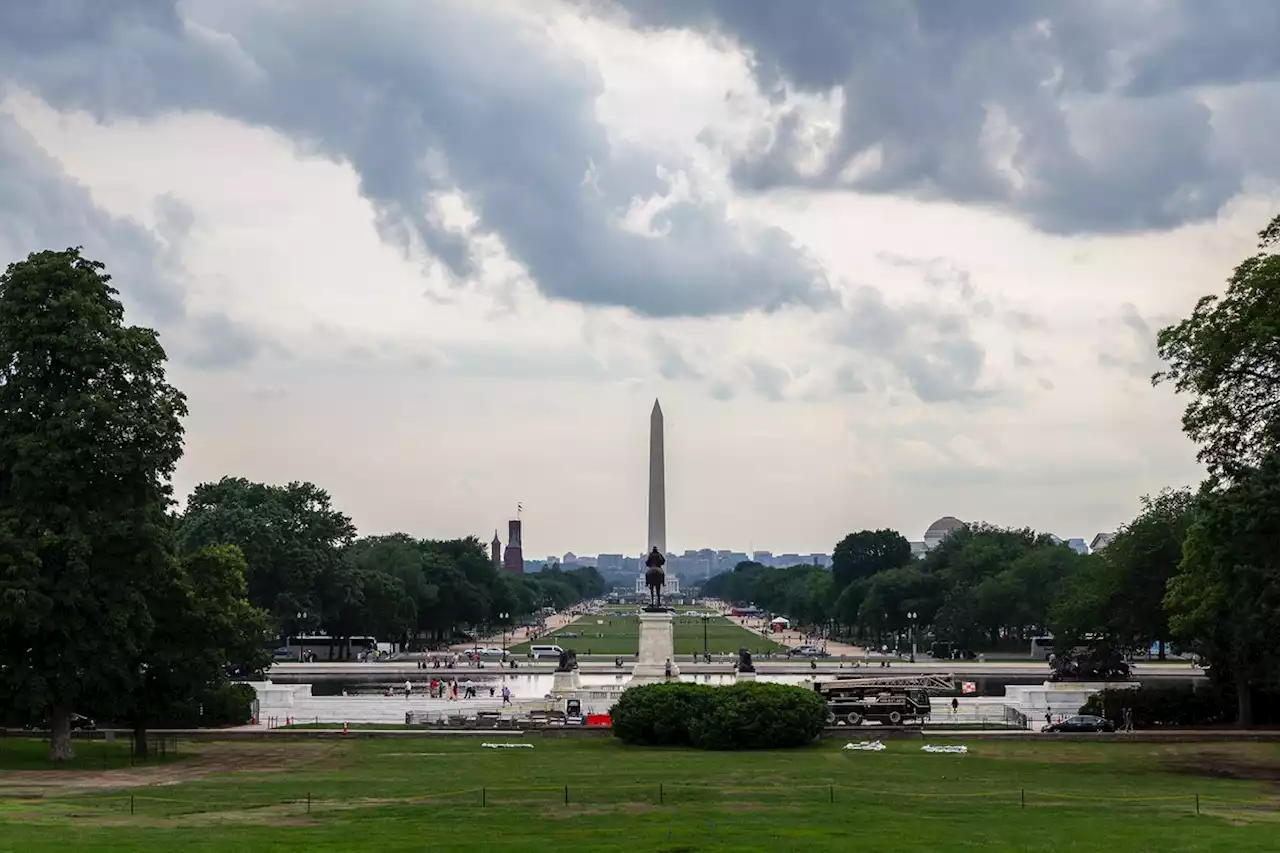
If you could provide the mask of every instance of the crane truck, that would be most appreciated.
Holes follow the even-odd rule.
[[[924,675],[906,675],[902,676],[870,677],[853,676],[815,679],[813,688],[826,700],[828,709],[827,724],[846,723],[854,726],[869,721],[896,726],[908,723],[924,723],[931,711],[930,694],[953,693],[956,689],[954,676]]]

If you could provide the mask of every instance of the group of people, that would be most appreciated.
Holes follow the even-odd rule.
[[[440,679],[432,678],[427,685],[427,696],[432,699],[445,699],[451,701],[458,701],[460,690],[462,699],[473,699],[478,698],[477,687],[469,678],[460,685],[456,679]],[[510,705],[512,700],[510,686],[502,685],[501,692],[503,705]],[[407,700],[413,696],[413,684],[406,679],[403,690]],[[495,697],[498,689],[493,685],[488,685],[488,693],[491,698]],[[393,689],[389,687],[387,691],[388,696],[393,695]]]

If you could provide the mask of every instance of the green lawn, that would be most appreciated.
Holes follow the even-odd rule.
[[[845,752],[833,741],[800,751],[726,754],[628,748],[612,740],[528,739],[534,748],[486,749],[478,738],[425,738],[339,741],[183,744],[183,761],[116,771],[28,769],[44,745],[7,743],[0,765],[0,850],[29,852],[289,850],[470,851],[588,850],[593,851],[877,851],[909,853],[964,849],[1034,853],[1166,853],[1275,851],[1279,835],[1276,783],[1280,748],[1273,744],[1160,745],[1097,743],[976,741],[965,756],[921,754],[919,741],[891,741],[882,753]]]
[[[554,644],[584,654],[609,655],[635,655],[638,650],[639,620],[637,616],[614,616],[600,615],[584,617],[534,642],[541,644]],[[723,617],[712,617],[706,622],[706,646],[712,654],[736,654],[741,647],[748,647],[753,654],[784,650],[783,646],[740,627]],[[674,649],[676,655],[690,655],[704,650],[704,620],[697,617],[687,617],[677,614],[675,618]],[[527,654],[530,643],[525,642],[509,647],[516,654]],[[570,633],[579,635],[574,639],[563,636]]]

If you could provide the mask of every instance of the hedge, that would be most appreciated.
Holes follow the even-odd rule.
[[[1123,718],[1123,711],[1126,707],[1132,711],[1134,725],[1140,728],[1167,726],[1191,726],[1224,724],[1234,721],[1236,714],[1235,700],[1214,687],[1174,686],[1142,686],[1135,689],[1108,689],[1091,696],[1078,713],[1102,716],[1119,724]]]
[[[672,683],[645,685],[627,689],[610,711],[614,735],[630,744],[652,746],[685,746],[713,750],[771,749],[796,747],[811,743],[820,733],[825,723],[826,703],[815,691],[788,685],[752,682],[720,687],[694,684]]]

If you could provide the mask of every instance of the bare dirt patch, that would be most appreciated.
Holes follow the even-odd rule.
[[[45,796],[90,791],[104,791],[127,788],[169,786],[220,775],[281,773],[297,767],[309,767],[331,761],[346,749],[341,743],[315,742],[266,745],[257,743],[219,742],[191,744],[185,757],[164,763],[101,771],[42,770],[9,772],[0,777],[0,798]]]
[[[1258,754],[1250,754],[1241,750],[1204,750],[1192,755],[1174,755],[1166,758],[1165,765],[1170,772],[1182,775],[1261,782],[1280,784],[1280,761]]]

